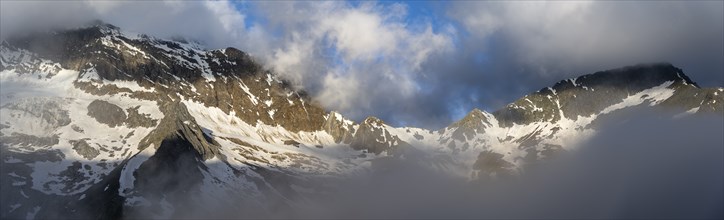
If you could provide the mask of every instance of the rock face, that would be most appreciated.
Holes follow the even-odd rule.
[[[55,145],[59,143],[58,136],[45,137],[41,137],[30,135],[19,133],[13,133],[8,136],[0,136],[0,142],[7,144],[11,144],[21,146],[28,146],[26,147],[35,146],[42,147],[47,146],[51,146]]]
[[[670,64],[646,64],[599,72],[561,81],[550,87],[544,88],[532,94],[526,96],[493,113],[503,126],[510,126],[514,124],[526,124],[537,121],[558,122],[562,117],[574,119],[580,116],[587,116],[599,113],[606,108],[622,101],[629,96],[666,83],[670,83],[665,87],[676,88],[675,94],[690,93],[685,91],[691,89],[697,91],[701,90],[696,83],[692,82],[681,70]],[[705,94],[698,97],[694,95],[695,99],[691,99],[685,102],[681,100],[677,105],[682,106],[694,106],[704,101]],[[687,94],[682,96],[691,97],[692,94]],[[716,108],[715,105],[705,108]]]
[[[157,128],[142,140],[139,149],[142,150],[151,145],[160,146],[167,140],[182,140],[198,152],[201,158],[205,159],[209,159],[219,154],[219,145],[215,142],[211,133],[205,133],[202,127],[197,124],[195,119],[189,113],[185,105],[181,103],[177,103],[166,110],[167,116],[161,120]]]
[[[54,33],[40,34],[9,39],[5,50],[25,50],[32,51],[39,57],[57,62],[60,66],[80,72],[80,79],[74,82],[75,86],[94,95],[129,93],[135,98],[151,100],[176,102],[183,99],[189,99],[201,103],[209,107],[216,107],[227,113],[232,111],[245,122],[254,125],[259,121],[271,125],[278,124],[292,131],[318,131],[324,121],[324,110],[309,99],[304,92],[294,91],[288,83],[278,79],[270,72],[265,70],[247,54],[235,48],[205,51],[197,44],[163,40],[141,35],[134,36],[124,35],[116,26],[101,24],[91,27]],[[31,68],[14,65],[12,61],[3,64],[4,69],[21,68]],[[123,84],[103,83],[109,81],[132,82],[137,85],[130,87]]]
[[[486,128],[492,127],[495,119],[493,119],[494,116],[489,113],[482,111],[478,109],[474,109],[467,114],[464,118],[450,125],[449,127],[454,129],[452,136],[452,138],[461,141],[465,141],[469,138],[479,133],[484,133]]]
[[[126,121],[127,117],[123,109],[113,104],[100,100],[94,100],[87,106],[88,115],[94,118],[99,122],[107,125],[111,127],[115,127],[121,125]]]
[[[513,164],[503,159],[503,155],[501,154],[490,151],[484,151],[479,154],[477,161],[473,165],[473,169],[479,171],[481,176],[496,175],[494,176],[502,177],[511,175],[510,169],[514,167]]]
[[[356,128],[353,122],[345,118],[340,114],[334,111],[329,113],[323,125],[323,130],[325,131],[333,137],[336,143],[343,143],[348,144],[352,141]]]
[[[10,219],[34,216],[41,218],[181,218],[209,217],[228,218],[212,210],[196,210],[199,205],[232,211],[246,206],[241,217],[267,217],[338,188],[342,178],[407,163],[453,176],[475,181],[516,176],[522,170],[566,152],[592,136],[606,123],[616,123],[634,116],[628,113],[640,110],[664,111],[679,117],[700,114],[722,115],[724,111],[724,88],[701,88],[677,68],[669,64],[648,64],[598,72],[562,81],[532,93],[492,113],[474,109],[462,119],[438,131],[408,127],[393,127],[372,116],[359,123],[347,119],[339,113],[326,111],[308,96],[260,65],[249,54],[233,48],[206,50],[196,43],[179,40],[164,40],[141,34],[131,34],[109,24],[98,24],[85,28],[15,37],[0,43],[0,137],[2,164],[0,217]],[[279,217],[294,217],[293,213]]]
[[[135,191],[150,200],[157,200],[153,202],[159,202],[164,199],[170,202],[183,201],[193,201],[193,195],[189,192],[200,190],[204,177],[201,169],[207,169],[202,162],[204,156],[196,150],[198,142],[192,138],[186,139],[185,132],[178,130],[178,135],[170,136],[163,140],[160,144],[154,155],[140,165],[138,169],[135,173],[137,180],[135,183]],[[143,213],[150,213],[159,212],[151,207],[140,206],[125,211],[127,216],[141,218],[149,215]],[[190,208],[188,207],[178,207],[181,208]]]
[[[73,145],[73,150],[75,150],[78,154],[82,155],[85,159],[91,160],[98,156],[100,154],[99,150],[96,149],[89,146],[87,142],[84,141],[86,140],[73,140],[69,142]]]
[[[402,149],[410,145],[406,142],[402,141],[398,136],[393,135],[385,128],[386,126],[383,121],[375,117],[368,117],[360,124],[355,135],[349,146],[356,150],[365,150],[370,153],[379,154],[383,152],[387,152],[392,155],[394,155]]]
[[[3,105],[4,112],[2,113],[3,117],[8,117],[22,119],[32,118],[35,119],[33,123],[35,127],[32,128],[40,132],[40,133],[49,131],[68,125],[71,121],[68,110],[63,107],[67,104],[67,100],[49,97],[27,97],[14,102]],[[12,125],[4,125],[7,126],[14,126]]]
[[[139,107],[141,106],[135,106],[137,107],[133,107],[126,109],[128,116],[125,122],[130,127],[144,127],[149,128],[155,126],[157,122],[157,120],[150,118],[150,114],[143,114],[139,113]]]

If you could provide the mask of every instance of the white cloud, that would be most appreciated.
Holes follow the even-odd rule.
[[[217,16],[224,30],[230,33],[234,33],[238,30],[243,30],[245,26],[245,21],[244,23],[245,16],[238,11],[232,6],[230,2],[222,1],[206,1],[205,5],[212,13]],[[239,37],[238,35],[233,37]]]
[[[278,48],[266,59],[271,67],[295,82],[316,94],[319,101],[329,108],[344,112],[354,118],[359,119],[368,115],[372,112],[386,111],[387,106],[395,106],[415,96],[420,96],[415,80],[421,73],[421,65],[429,59],[432,54],[442,53],[453,49],[451,34],[446,32],[434,32],[430,24],[424,24],[424,29],[415,28],[413,24],[406,23],[403,18],[406,13],[406,6],[398,4],[385,6],[371,3],[365,3],[355,6],[340,2],[311,3],[307,2],[282,3],[260,3],[261,9],[272,25],[282,30],[281,37],[282,46]]]
[[[345,10],[344,12],[332,15],[329,19],[323,19],[320,24],[329,37],[335,42],[334,46],[344,54],[346,60],[359,59],[370,59],[379,54],[388,54],[393,53],[399,39],[398,34],[401,34],[395,24],[384,25],[381,16],[364,10]]]

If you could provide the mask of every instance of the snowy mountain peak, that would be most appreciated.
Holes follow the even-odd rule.
[[[452,124],[450,127],[466,127],[483,126],[488,127],[492,126],[495,119],[493,115],[489,113],[476,108],[471,111],[462,119]]]
[[[365,118],[361,124],[364,125],[372,126],[377,127],[384,125],[384,122],[380,119],[376,117],[372,116],[367,116],[369,117]]]
[[[567,119],[575,120],[579,117],[586,117],[598,114],[611,106],[626,100],[631,95],[641,93],[641,94],[655,92],[665,92],[657,96],[651,96],[657,104],[673,96],[683,94],[687,91],[698,91],[699,87],[686,76],[681,69],[677,68],[670,64],[644,64],[599,72],[561,81],[551,87],[547,87],[526,96],[493,113],[504,126],[511,126],[515,124],[526,124],[538,121],[546,121],[555,122]],[[683,102],[675,105],[685,105]],[[659,89],[656,91],[650,91],[655,88]]]
[[[542,89],[538,92],[546,92],[552,94],[566,90],[575,88],[582,89],[593,89],[603,87],[613,87],[630,90],[640,90],[656,86],[668,81],[672,81],[686,85],[691,85],[698,88],[697,84],[691,81],[689,77],[684,74],[682,70],[668,63],[656,63],[654,64],[642,64],[604,71],[597,72],[592,74],[583,75],[575,78],[560,81],[552,87]]]

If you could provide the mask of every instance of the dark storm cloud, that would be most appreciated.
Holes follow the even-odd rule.
[[[21,29],[77,26],[90,19],[100,19],[129,30],[164,37],[180,35],[204,42],[211,48],[234,46],[248,52],[300,88],[307,90],[328,109],[339,111],[358,122],[371,114],[392,124],[440,128],[459,118],[474,108],[493,111],[522,96],[563,79],[622,66],[653,62],[669,62],[682,69],[701,86],[724,86],[724,3],[720,1],[704,2],[667,1],[663,2],[470,2],[466,1],[430,5],[441,6],[427,10],[409,10],[407,3],[291,2],[99,2],[3,2],[0,37]],[[409,14],[413,11],[425,11],[431,14]]]

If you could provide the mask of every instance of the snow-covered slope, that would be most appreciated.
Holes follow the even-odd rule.
[[[666,109],[683,118],[689,114],[724,113],[724,89],[701,89],[678,69],[668,64],[642,65],[600,72],[563,81],[522,98],[493,113],[475,109],[462,119],[441,130],[390,126],[374,116],[356,123],[335,112],[327,112],[313,100],[258,64],[248,54],[233,48],[207,50],[194,42],[170,41],[123,31],[111,25],[103,24],[63,32],[42,33],[10,39],[0,45],[0,141],[2,153],[2,218],[45,218],[61,216],[72,218],[95,216],[100,218],[137,217],[190,217],[182,211],[196,204],[206,204],[212,207],[243,206],[250,216],[273,214],[281,207],[302,205],[307,197],[323,194],[338,187],[346,178],[371,172],[390,160],[405,161],[464,180],[515,175],[529,166],[568,150],[595,134],[601,124],[626,118],[626,111],[644,108]],[[211,212],[198,215],[215,217]]]

